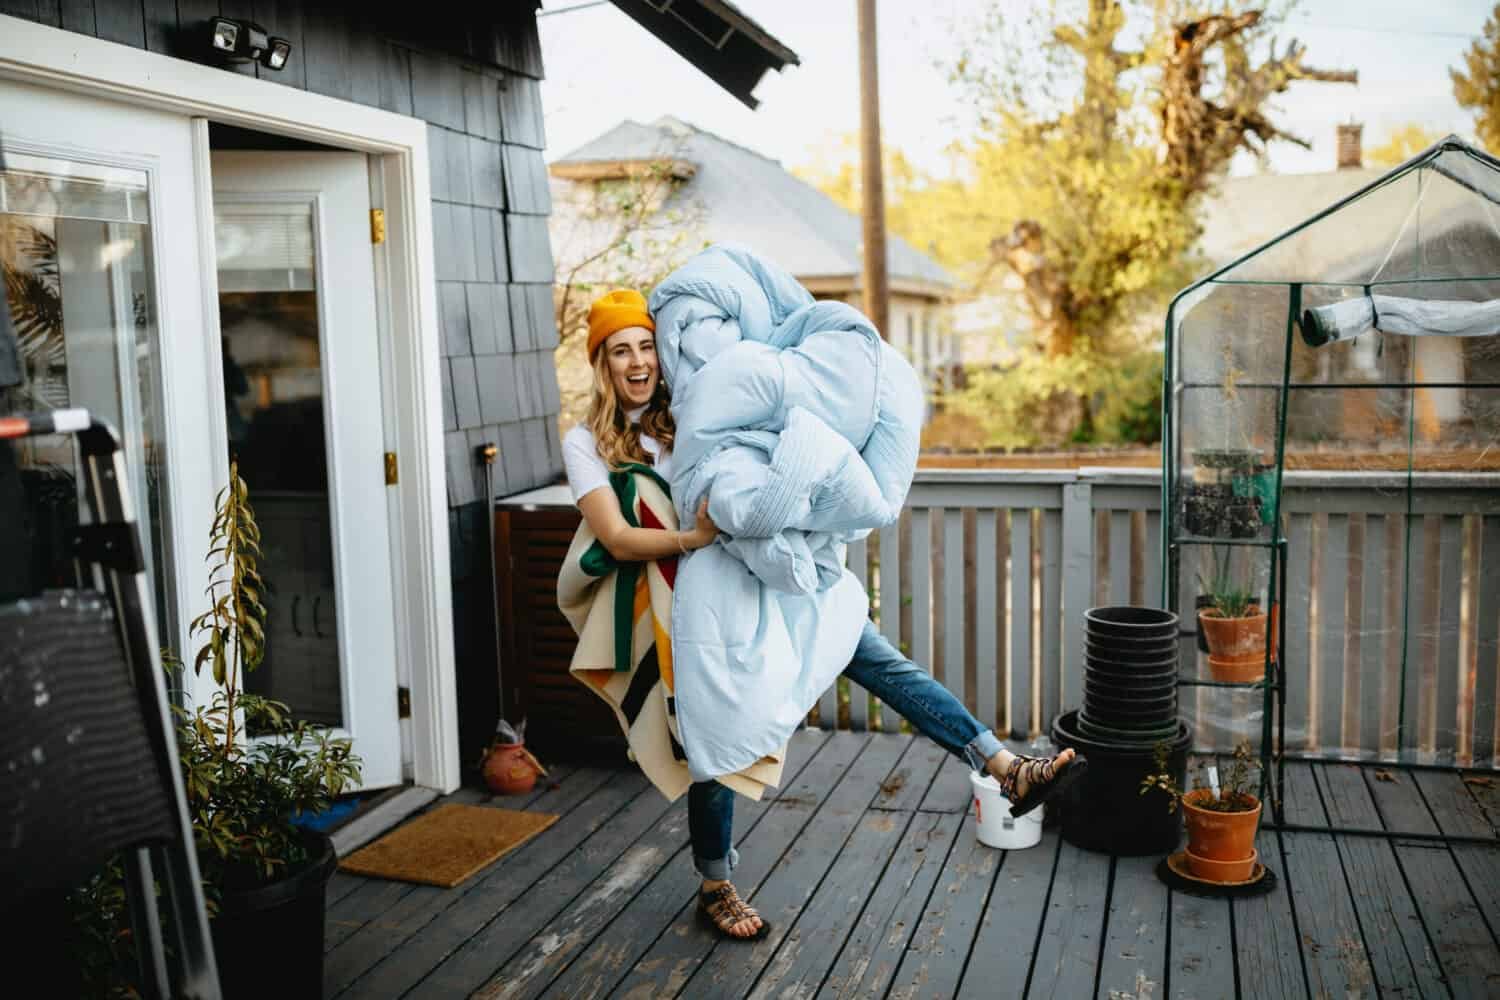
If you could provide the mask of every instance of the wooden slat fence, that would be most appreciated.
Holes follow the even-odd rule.
[[[1496,766],[1497,676],[1500,672],[1500,476],[1420,473],[1409,506],[1404,475],[1294,472],[1287,473],[1283,513],[1287,547],[1287,749],[1333,756],[1413,757]],[[871,592],[873,616],[882,632],[959,696],[978,719],[1023,740],[1042,731],[1060,710],[1080,703],[1084,609],[1107,603],[1161,604],[1160,476],[1152,470],[1078,470],[921,470],[901,521],[849,549],[849,563]],[[1199,747],[1223,747],[1231,732],[1257,731],[1260,693],[1191,687],[1182,689],[1182,714],[1195,724]],[[831,689],[816,710],[821,725],[892,731],[901,723],[891,710],[856,688],[844,713]],[[1184,642],[1184,672],[1203,669],[1190,638]],[[1185,557],[1182,580],[1193,580],[1191,559]],[[1194,588],[1184,585],[1182,597],[1190,604]]]

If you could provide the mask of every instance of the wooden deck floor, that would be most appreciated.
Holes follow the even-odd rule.
[[[455,889],[445,890],[338,874],[329,888],[325,996],[332,997],[924,997],[1346,997],[1500,996],[1500,846],[1262,830],[1259,848],[1283,881],[1273,894],[1231,903],[1170,892],[1153,874],[1157,858],[1112,858],[1075,849],[1049,828],[1038,848],[1004,853],[977,844],[965,769],[926,740],[895,735],[798,732],[782,791],[762,803],[739,802],[734,833],[742,859],[735,881],[776,929],[753,947],[721,942],[692,921],[693,874],[684,804],[670,805],[632,769],[556,768],[555,785],[524,799],[495,799],[467,789],[448,799],[559,813],[551,829]],[[1338,764],[1288,765],[1288,822],[1493,837],[1500,824],[1500,779],[1491,788],[1439,771],[1389,771]]]

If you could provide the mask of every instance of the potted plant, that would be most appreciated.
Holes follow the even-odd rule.
[[[297,824],[294,818],[320,813],[360,777],[351,742],[292,717],[289,706],[244,690],[245,677],[264,659],[266,610],[259,597],[265,585],[257,567],[260,535],[243,481],[232,463],[229,484],[220,494],[211,531],[209,609],[190,624],[191,633],[203,641],[191,664],[196,674],[209,670],[218,687],[208,703],[189,710],[176,705],[177,736],[188,809],[202,874],[222,989],[224,997],[321,996],[325,889],[337,862],[329,837]],[[75,895],[75,918],[82,942],[110,942],[110,922],[122,919],[124,908],[115,887],[122,875],[116,862]],[[117,977],[127,968],[116,949],[95,948],[79,959],[102,993],[131,995]],[[168,670],[178,674],[184,666],[171,652],[163,652]]]
[[[1260,680],[1265,674],[1267,616],[1256,601],[1252,589],[1235,580],[1230,556],[1222,556],[1216,547],[1213,553],[1214,568],[1211,577],[1197,576],[1201,590],[1198,600],[1199,635],[1209,654],[1210,673],[1216,680],[1249,683]]]
[[[1256,476],[1263,463],[1259,449],[1196,449],[1192,454],[1194,469],[1192,482],[1183,486],[1182,514],[1185,527],[1190,534],[1202,537],[1250,538],[1257,534],[1262,524],[1263,501],[1256,487]]]
[[[515,727],[503,718],[498,721],[495,735],[480,762],[480,769],[486,785],[496,795],[524,794],[532,790],[538,777],[545,777],[548,773],[538,760],[526,749],[524,742],[525,719]]]
[[[332,739],[326,730],[292,718],[288,706],[244,690],[245,678],[264,659],[266,611],[259,598],[264,583],[258,572],[259,530],[236,464],[231,464],[230,484],[221,492],[211,533],[210,609],[192,622],[191,631],[204,640],[192,664],[195,674],[209,668],[218,687],[208,705],[179,712],[179,748],[201,869],[218,909],[211,927],[225,996],[262,996],[277,992],[299,994],[321,992],[324,890],[337,862],[328,836],[296,825],[293,817],[321,812],[347,787],[359,780],[359,764],[349,739]]]
[[[1156,747],[1154,772],[1143,779],[1139,791],[1142,795],[1158,789],[1168,797],[1168,810],[1173,811],[1181,804],[1188,837],[1186,856],[1189,870],[1197,877],[1220,883],[1242,882],[1251,877],[1258,859],[1254,844],[1261,812],[1261,801],[1255,793],[1261,767],[1247,740],[1236,745],[1230,765],[1220,781],[1216,765],[1207,767],[1208,785],[1196,783],[1190,791],[1182,792],[1169,768],[1170,749],[1163,743]]]

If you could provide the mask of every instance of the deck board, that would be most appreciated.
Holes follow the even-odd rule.
[[[458,997],[477,990],[484,996],[505,995],[482,990],[505,961],[518,952],[552,944],[557,931],[538,937],[550,921],[577,899],[582,908],[600,916],[620,907],[688,840],[686,809],[676,809],[652,787],[648,787],[589,837],[526,893],[523,903],[509,907],[501,917],[489,922],[424,976],[419,985],[407,995],[416,998]],[[526,966],[515,970],[518,984],[527,981],[519,974]],[[575,934],[585,928],[569,928]]]
[[[863,817],[833,866],[765,968],[749,996],[758,999],[786,996],[812,996],[828,975],[839,952],[852,933],[870,897],[871,880],[883,876],[915,813],[870,809]]]
[[[1202,898],[1175,891],[1171,896],[1172,933],[1167,974],[1170,996],[1184,998],[1203,998],[1233,996],[1235,987],[1234,941],[1231,904],[1228,900]]]
[[[767,814],[738,846],[742,861],[733,878],[741,894],[753,902],[755,892],[784,852],[793,844],[843,772],[856,760],[870,738],[867,734],[833,733],[798,779],[771,806]],[[665,932],[613,990],[610,996],[640,998],[676,996],[720,942],[697,924],[691,897]],[[740,942],[724,942],[725,947],[744,947]]]
[[[1327,833],[1285,833],[1281,843],[1284,880],[1292,885],[1291,899],[1297,912],[1309,988],[1315,996],[1331,996],[1350,991],[1363,996],[1374,991],[1374,975],[1349,878],[1335,837]],[[1296,792],[1288,782],[1289,818],[1295,813],[1297,822],[1318,827],[1329,825],[1328,795],[1322,794],[1320,776],[1312,765],[1298,764]]]
[[[914,816],[895,853],[873,890],[852,932],[817,993],[819,1000],[849,1000],[859,997],[883,997],[959,833],[963,818],[955,813],[918,813]]]
[[[1263,825],[1256,838],[1256,846],[1261,858],[1278,876],[1279,886],[1271,893],[1233,901],[1233,916],[1240,997],[1255,1000],[1306,996],[1306,984],[1301,955],[1301,944],[1291,903],[1291,895],[1285,883],[1285,865],[1280,853],[1278,836]],[[1189,995],[1180,990],[1177,978],[1168,980],[1169,995],[1174,997]],[[1181,931],[1174,920],[1172,931],[1174,945]],[[1169,969],[1169,976],[1174,976],[1176,969]]]
[[[852,766],[847,770],[798,837],[796,848],[785,853],[749,901],[773,925],[770,935],[749,947],[718,947],[688,981],[682,993],[693,998],[744,997],[790,931],[871,804],[873,791],[888,778],[905,751],[910,739],[893,735],[874,735]],[[803,845],[816,845],[814,849],[803,849]]]
[[[972,816],[965,818],[953,848],[897,968],[887,997],[909,1000],[918,997],[955,995],[1003,853],[979,843],[975,834],[976,822]]]
[[[1055,1000],[1092,996],[1095,992],[1106,913],[1106,897],[1111,867],[1110,856],[1084,850],[1064,841],[1059,850],[1042,931],[1037,946],[1027,997]]]
[[[1437,834],[1439,830],[1418,789],[1414,772],[1391,767],[1362,767],[1364,779],[1379,810],[1386,830],[1395,833]]]
[[[1171,891],[1157,878],[1155,871],[1159,857],[1117,857],[1110,895],[1110,906],[1101,958],[1097,996],[1103,1000],[1113,997],[1161,996],[1166,964],[1166,941],[1171,911]]]
[[[1023,991],[1031,973],[1032,957],[1048,907],[1049,892],[1062,841],[1058,832],[1045,830],[1037,847],[1008,852],[998,874],[985,911],[959,995],[963,1000],[984,1000],[998,995],[1018,995]]]
[[[1422,796],[1433,814],[1438,827],[1445,835],[1453,836],[1496,837],[1496,830],[1458,773],[1451,771],[1424,770],[1412,772]]]
[[[549,984],[545,984],[543,996],[579,1000],[601,996],[612,990],[680,914],[686,901],[690,901],[700,880],[693,866],[690,848],[685,846],[657,876],[623,908],[611,915],[612,923],[596,938],[574,952],[571,963]],[[778,793],[772,788],[761,801],[737,801],[735,827],[742,843],[749,838]],[[793,787],[803,768],[809,763],[818,744],[795,740],[783,778],[786,787]]]
[[[529,798],[495,799],[473,788],[443,800],[557,812],[561,819],[547,831],[458,887],[446,890],[339,874],[328,893],[325,996],[403,996],[711,998],[1086,997],[1132,1000],[1148,997],[1487,996],[1500,990],[1500,845],[1408,840],[1399,834],[1442,831],[1476,837],[1493,830],[1498,803],[1486,774],[1365,765],[1287,763],[1287,821],[1349,832],[1259,831],[1256,845],[1281,882],[1274,893],[1230,902],[1170,891],[1154,874],[1159,857],[1112,857],[1076,849],[1050,826],[1036,848],[1002,853],[977,843],[967,767],[922,736],[797,732],[781,791],[736,806],[737,886],[774,924],[773,935],[755,945],[725,942],[697,924],[685,804],[668,804],[634,769],[561,769]]]
[[[334,996],[353,986],[361,997],[380,990],[374,983],[411,986],[420,979],[401,972],[417,966],[430,954],[434,963],[458,946],[557,864],[580,842],[647,786],[640,774],[618,775],[607,769],[587,769],[562,782],[557,789],[531,803],[531,808],[561,815],[543,838],[538,836],[454,890],[369,879],[368,888],[346,898],[346,902],[357,896],[385,896],[397,885],[399,894],[388,908],[380,908],[381,899],[360,898],[357,902],[370,914],[357,931],[325,955],[325,995]]]
[[[1397,841],[1395,849],[1417,905],[1428,928],[1449,986],[1456,997],[1493,997],[1500,993],[1500,950],[1464,880],[1449,849],[1438,844]]]

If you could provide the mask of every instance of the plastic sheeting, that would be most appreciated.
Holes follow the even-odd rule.
[[[1164,571],[1170,604],[1183,620],[1181,713],[1196,726],[1198,748],[1226,751],[1243,739],[1321,755],[1495,764],[1500,738],[1500,281],[1500,162],[1451,138],[1178,295],[1167,317]],[[1237,591],[1276,615],[1276,636],[1259,644],[1260,662],[1274,681],[1283,667],[1281,690],[1223,680],[1223,656],[1207,650],[1197,610],[1217,592]]]

